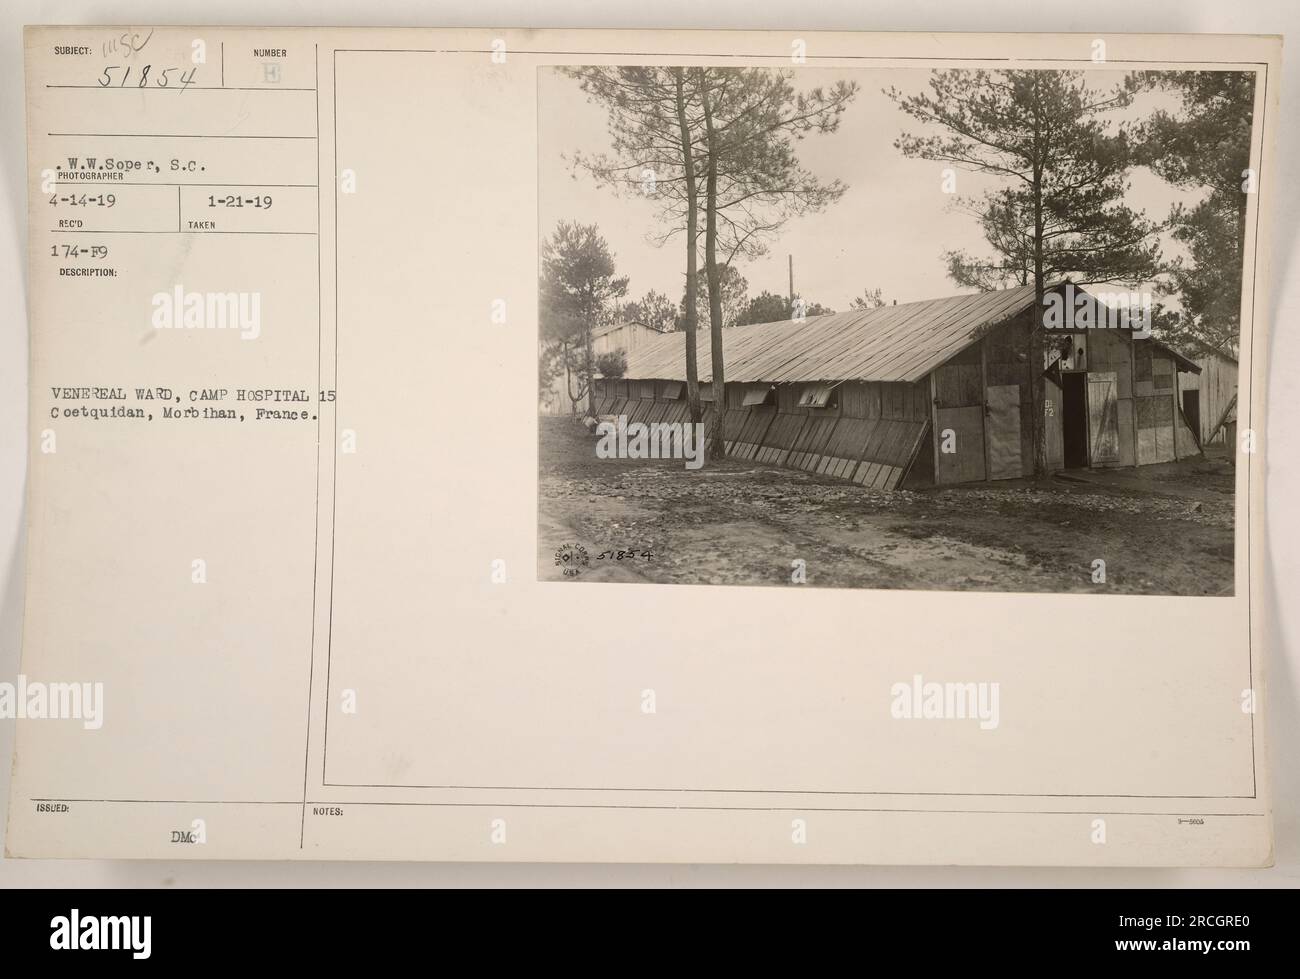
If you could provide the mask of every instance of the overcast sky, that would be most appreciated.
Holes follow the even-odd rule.
[[[787,292],[787,256],[793,255],[796,293],[841,311],[866,289],[881,288],[886,301],[906,302],[963,293],[948,277],[942,252],[953,247],[988,253],[975,218],[952,209],[953,197],[941,192],[942,163],[905,158],[892,144],[901,132],[924,132],[881,91],[891,85],[909,94],[926,90],[930,69],[808,69],[798,69],[796,87],[828,86],[841,79],[859,82],[859,94],[844,112],[839,130],[831,135],[811,135],[797,145],[801,163],[823,180],[839,179],[849,186],[841,200],[824,212],[791,220],[763,259],[736,261],[753,297],[765,290],[780,294]],[[651,203],[598,187],[589,175],[575,172],[565,156],[609,151],[605,109],[588,102],[575,80],[545,69],[539,77],[540,233],[547,238],[561,219],[597,224],[616,255],[619,273],[630,276],[629,300],[655,288],[677,303],[683,291],[684,259],[680,237],[658,248],[648,238],[662,229]],[[1133,170],[1129,205],[1161,219],[1174,201],[1190,202],[1200,196],[1182,194],[1145,169]],[[957,195],[978,195],[999,182],[992,178],[957,170]],[[1123,117],[1143,117],[1156,105],[1176,108],[1169,95],[1144,95]],[[1111,88],[1124,77],[1119,71],[1087,71],[1089,85]],[[1165,253],[1177,254],[1181,249],[1169,242]]]

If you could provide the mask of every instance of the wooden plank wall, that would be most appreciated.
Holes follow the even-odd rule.
[[[984,438],[984,405],[971,405],[960,407],[936,408],[935,425],[939,448],[936,458],[936,482],[941,485],[983,480],[987,478]],[[951,432],[954,451],[943,451],[946,432]]]
[[[798,402],[806,384],[777,385],[777,405],[741,406],[746,390],[767,390],[767,384],[727,384],[723,421],[726,452],[736,458],[792,467],[853,480],[869,487],[896,488],[915,454],[929,418],[928,380],[917,384],[862,382],[840,384],[828,408],[799,407]],[[689,408],[684,398],[667,399],[664,381],[597,379],[597,391],[603,413],[627,416],[628,422],[687,422]],[[707,433],[718,417],[711,404],[706,403],[704,421]]]
[[[929,378],[914,384],[901,382],[848,382],[839,387],[840,421],[817,447],[817,458],[808,463],[813,470],[849,479],[869,487],[893,489],[900,483],[907,466],[912,459],[930,416]]]
[[[939,407],[943,408],[982,405],[984,400],[981,354],[981,346],[977,343],[934,370],[935,395]]]
[[[936,481],[941,484],[983,480],[987,475],[986,471],[984,366],[982,344],[975,344],[934,370],[933,377],[935,427],[940,437],[939,450],[936,456]],[[945,453],[943,433],[951,430],[956,439],[948,443],[955,451]]]
[[[757,461],[777,465],[784,465],[803,428],[809,422],[804,412],[786,412],[779,410],[763,435],[761,445],[755,457]]]
[[[1026,334],[1030,320],[1030,310],[989,332],[984,339],[985,355],[985,379],[988,386],[1016,386],[1019,392],[1022,472],[1033,473],[1034,448],[1032,441],[1032,401],[1028,389],[1028,370],[1024,359]],[[1049,443],[1048,452],[1049,459],[1055,450]]]
[[[825,414],[818,416],[810,416],[794,445],[787,460],[787,465],[807,471],[817,471],[822,460],[824,449],[840,420],[835,414]]]
[[[1092,372],[1108,372],[1116,374],[1116,407],[1118,426],[1118,460],[1104,465],[1120,467],[1136,465],[1136,440],[1134,390],[1134,344],[1125,333],[1115,330],[1093,329],[1087,339],[1087,371]]]
[[[597,416],[608,414],[608,409],[613,404],[612,389],[612,380],[605,378],[596,378],[593,383],[595,410]]]
[[[1202,367],[1202,372],[1197,379],[1200,392],[1200,438],[1203,444],[1213,431],[1215,444],[1224,444],[1227,426],[1214,430],[1232,398],[1237,392],[1239,380],[1239,365],[1229,359],[1213,354],[1207,354],[1197,359],[1197,363]],[[1180,381],[1188,379],[1189,375],[1180,375]],[[1193,385],[1183,384],[1185,388]]]
[[[777,416],[777,409],[773,406],[752,406],[748,408],[729,408],[726,413],[724,424],[724,434],[727,454],[750,460],[755,459],[763,445],[764,438],[769,427]]]
[[[1200,448],[1188,424],[1187,420],[1180,410],[1175,413],[1175,447],[1178,458],[1187,458],[1200,453]]]
[[[1044,406],[1046,442],[1046,457],[1049,471],[1055,472],[1064,469],[1063,422],[1063,393],[1061,387],[1048,377],[1045,381],[1045,402]]]
[[[1149,341],[1134,341],[1134,359],[1133,390],[1135,405],[1136,433],[1136,464],[1141,465],[1173,461],[1177,456],[1175,432],[1176,398],[1175,367],[1171,358],[1157,350],[1153,350]]]

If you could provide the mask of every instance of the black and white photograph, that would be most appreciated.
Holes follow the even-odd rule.
[[[1233,595],[1236,460],[1251,438],[1237,411],[1240,333],[1258,79],[1255,72],[1122,69],[1106,65],[1103,45],[1088,70],[933,68],[829,69],[794,63],[790,67],[584,66],[539,69],[539,574],[544,580],[1200,596]]]
[[[969,970],[976,949],[1003,962],[1245,955],[1283,946],[1278,892],[1300,887],[1297,642],[1299,389],[1289,378],[1300,351],[1300,138],[1290,106],[1300,68],[1283,50],[1300,11],[1279,1],[878,0],[697,4],[343,3],[15,0],[1,9],[0,276],[10,314],[0,326],[0,555],[0,891],[20,894],[4,930],[13,963],[244,965],[256,957],[374,969],[411,943],[387,938],[410,889],[884,890],[866,934]],[[321,924],[356,941],[282,941],[285,930]]]

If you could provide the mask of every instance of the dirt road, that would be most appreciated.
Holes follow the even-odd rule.
[[[539,572],[545,580],[789,585],[795,562],[802,559],[810,586],[957,590],[1052,591],[1195,595],[1231,594],[1233,583],[1233,472],[1223,461],[1195,460],[1161,466],[1058,477],[1038,483],[1022,480],[918,491],[880,491],[813,474],[732,460],[688,472],[680,461],[596,459],[593,439],[566,419],[543,418]],[[1093,583],[1093,561],[1105,560],[1106,583]]]

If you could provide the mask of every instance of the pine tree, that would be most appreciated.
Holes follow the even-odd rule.
[[[823,209],[841,197],[846,187],[838,181],[824,182],[800,166],[794,144],[810,132],[832,133],[858,88],[850,82],[798,93],[788,70],[719,68],[587,67],[568,70],[592,100],[607,108],[612,154],[576,155],[575,162],[599,181],[627,193],[646,195],[657,202],[664,229],[660,243],[684,233],[687,256],[683,317],[686,334],[687,383],[693,418],[698,418],[695,330],[699,320],[699,250],[702,237],[711,340],[714,401],[725,405],[722,331],[725,320],[723,271],[739,257],[762,255],[768,242],[791,218]],[[722,431],[717,425],[710,435],[709,457],[723,455]]]
[[[948,252],[950,275],[960,284],[985,289],[1014,284],[1034,285],[1035,315],[1025,338],[1035,476],[1045,476],[1043,299],[1049,282],[1067,276],[1080,285],[1096,282],[1136,284],[1152,280],[1162,267],[1158,237],[1163,228],[1125,203],[1134,154],[1129,131],[1108,119],[1109,112],[1132,104],[1134,86],[1128,83],[1103,92],[1087,85],[1081,72],[1050,70],[973,71],[956,69],[933,72],[927,93],[909,96],[891,88],[886,93],[911,117],[934,131],[924,135],[902,134],[894,144],[905,154],[1000,178],[1003,185],[964,205],[979,217],[992,254],[983,256]]]
[[[682,233],[686,254],[684,318],[687,399],[692,423],[702,419],[698,382],[697,335],[698,318],[696,297],[699,291],[697,238],[700,209],[698,184],[701,144],[698,128],[699,109],[687,77],[689,70],[681,67],[626,66],[617,67],[591,66],[563,69],[577,81],[590,100],[606,110],[611,153],[574,154],[574,165],[616,192],[652,200],[658,207],[658,217],[665,230],[654,239],[661,246]]]
[[[573,222],[560,222],[552,236],[542,246],[542,272],[539,291],[541,335],[546,343],[559,350],[566,373],[567,390],[575,412],[580,401],[586,397],[589,413],[594,414],[594,392],[592,382],[595,366],[592,330],[609,320],[614,303],[626,294],[628,278],[617,276],[614,256],[596,225],[584,225]]]
[[[767,242],[792,218],[822,210],[840,199],[847,187],[839,180],[823,181],[800,165],[794,144],[810,133],[834,133],[858,89],[855,83],[842,81],[828,89],[819,86],[800,93],[793,85],[794,72],[765,69],[691,69],[704,125],[705,185],[702,201],[705,215],[704,252],[709,299],[714,395],[716,404],[725,404],[725,372],[722,331],[724,326],[722,270],[739,255],[763,255]],[[725,451],[720,427],[711,435],[708,453],[711,458],[721,458]]]
[[[1255,73],[1236,72],[1182,71],[1137,73],[1132,83],[1137,90],[1171,93],[1179,98],[1178,111],[1157,110],[1138,130],[1137,159],[1176,188],[1209,193],[1192,208],[1176,207],[1171,216],[1174,238],[1187,246],[1190,260],[1170,263],[1165,293],[1177,296],[1183,311],[1175,326],[1164,334],[1170,340],[1194,347],[1207,346],[1235,356],[1239,337],[1251,139],[1255,91]]]

